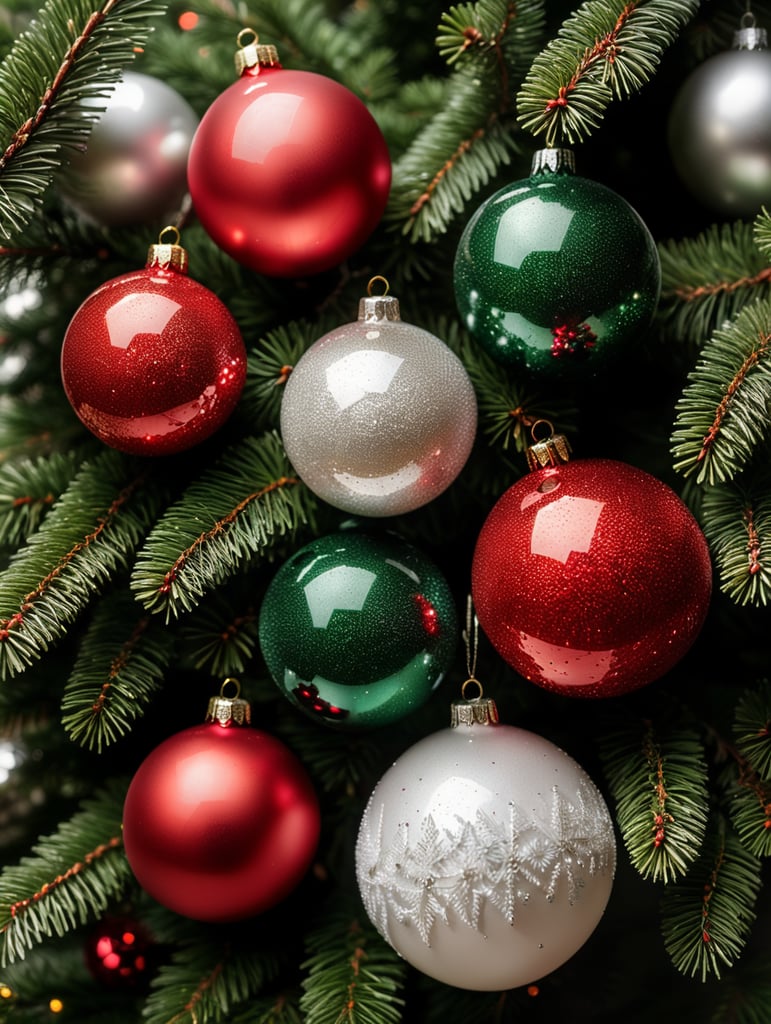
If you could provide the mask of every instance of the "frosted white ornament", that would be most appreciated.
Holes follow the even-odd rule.
[[[393,295],[371,295],[372,278],[369,295],[360,299],[358,320],[339,326],[318,339],[300,358],[288,378],[282,400],[280,426],[286,453],[299,477],[320,498],[336,508],[361,516],[384,517],[412,511],[436,498],[456,479],[470,455],[477,429],[477,404],[474,388],[461,361],[441,339],[419,327],[401,320],[399,302]]]
[[[480,699],[452,705],[452,726],[426,737],[407,750],[380,779],[371,796],[361,822],[356,845],[356,875],[364,907],[373,924],[394,949],[415,968],[438,981],[468,990],[500,991],[528,984],[555,970],[577,952],[595,930],[609,902],[616,865],[616,841],[611,817],[602,795],[584,769],[564,751],[533,732],[499,723],[494,702]]]

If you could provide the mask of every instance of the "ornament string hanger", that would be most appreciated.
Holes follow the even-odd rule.
[[[478,639],[479,623],[473,608],[473,598],[467,595],[466,626],[462,633],[466,654],[467,677],[461,687],[462,702],[453,702],[451,706],[451,728],[463,725],[471,726],[475,724],[488,725],[496,725],[499,720],[497,707],[493,699],[484,697],[482,684],[476,676],[476,669],[478,650]]]

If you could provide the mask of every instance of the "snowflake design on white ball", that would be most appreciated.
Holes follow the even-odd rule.
[[[615,846],[612,824],[605,804],[593,786],[581,780],[574,800],[567,799],[555,785],[541,812],[526,813],[516,802],[509,801],[507,821],[479,809],[472,820],[455,814],[456,827],[439,827],[430,813],[420,823],[418,836],[411,834],[409,823],[401,823],[393,836],[384,836],[384,806],[373,814],[374,792],[362,821],[356,847],[357,873],[362,899],[370,919],[390,943],[389,916],[402,923],[413,923],[427,946],[436,921],[447,924],[450,909],[467,925],[478,930],[483,906],[489,902],[510,924],[514,924],[518,905],[527,902],[535,892],[551,902],[562,885],[570,904],[577,900],[588,876],[615,870]]]

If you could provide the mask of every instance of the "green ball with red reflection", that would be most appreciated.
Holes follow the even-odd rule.
[[[657,246],[646,224],[624,198],[603,184],[574,174],[570,151],[544,151],[535,155],[532,176],[501,188],[483,203],[464,228],[454,261],[454,286],[458,312],[473,338],[492,358],[538,380],[575,382],[595,377],[618,362],[644,338],[657,309],[661,285],[661,272]]]
[[[301,711],[323,725],[343,730],[376,728],[395,722],[425,704],[446,673],[456,650],[457,615],[450,587],[437,566],[412,544],[391,533],[350,528],[323,536],[301,548],[277,571],[266,591],[259,613],[259,641],[265,665],[281,691]]]

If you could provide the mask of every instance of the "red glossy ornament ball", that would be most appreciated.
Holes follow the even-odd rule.
[[[186,729],[164,741],[143,761],[129,785],[124,807],[123,838],[127,860],[140,886],[163,906],[183,916],[206,922],[230,922],[254,916],[281,902],[301,881],[315,854],[320,832],[320,812],[316,792],[302,763],[281,741],[258,729],[216,720]]]
[[[712,591],[712,571],[707,543],[692,513],[670,487],[640,469],[610,459],[584,459],[532,471],[507,490],[492,509],[477,539],[472,564],[472,595],[481,628],[499,654],[522,676],[543,688],[569,696],[595,698],[621,695],[659,679],[689,651],[704,623]]]
[[[377,226],[387,203],[391,180],[391,157],[379,126],[363,102],[340,83],[316,73],[282,68],[273,47],[249,47],[241,51],[241,76],[216,99],[203,116],[193,138],[188,159],[188,185],[195,214],[214,242],[240,264],[271,277],[301,277],[316,274],[339,264],[361,247]]]
[[[226,306],[207,288],[187,276],[186,255],[180,246],[152,245],[145,268],[109,280],[94,291],[76,311],[66,331],[61,352],[61,373],[64,390],[77,416],[91,432],[109,446],[131,454],[146,456],[170,455],[189,448],[211,436],[230,417],[240,397],[246,377],[247,354],[239,328]],[[179,250],[167,264],[163,256],[167,249]]]

